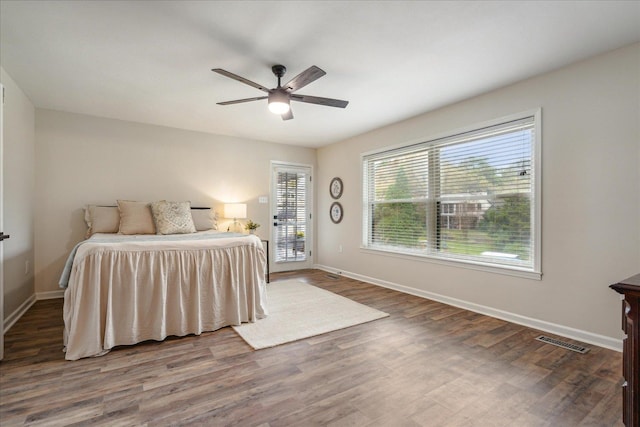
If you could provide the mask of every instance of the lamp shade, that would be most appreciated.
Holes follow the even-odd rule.
[[[246,204],[242,203],[231,203],[227,204],[224,204],[224,218],[244,219],[247,215]]]

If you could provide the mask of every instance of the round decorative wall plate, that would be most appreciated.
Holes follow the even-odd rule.
[[[340,198],[343,192],[343,183],[341,179],[337,177],[335,177],[331,180],[330,187],[330,194],[332,198],[336,199]]]
[[[336,223],[336,224],[340,223],[343,217],[343,209],[340,203],[339,202],[335,202],[331,205],[330,210],[330,215],[332,222]]]

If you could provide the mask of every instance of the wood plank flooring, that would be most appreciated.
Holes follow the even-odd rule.
[[[584,355],[533,340],[541,332],[475,313],[342,277],[333,279],[320,270],[306,270],[272,275],[272,281],[296,278],[389,313],[391,317],[268,349],[253,351],[230,327],[205,334],[118,348],[102,357],[65,362],[62,350],[62,300],[38,301],[5,335],[5,360],[0,363],[0,423],[3,427],[28,425],[59,426],[65,425],[152,426],[179,425],[228,426],[621,426],[621,354],[594,346]]]

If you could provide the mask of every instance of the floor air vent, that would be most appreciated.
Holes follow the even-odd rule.
[[[339,276],[332,274],[326,274],[326,278],[327,277],[333,280],[338,280],[339,278]]]
[[[587,353],[589,350],[588,348],[569,343],[559,340],[542,335],[538,337],[537,336],[536,340],[550,344],[567,349],[573,351],[583,354]]]

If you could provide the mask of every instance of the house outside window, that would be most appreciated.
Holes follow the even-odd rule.
[[[362,155],[363,177],[363,236],[362,247],[369,250],[421,257],[432,260],[539,279],[541,274],[540,255],[540,126],[540,110],[486,123],[474,129],[437,139]]]

